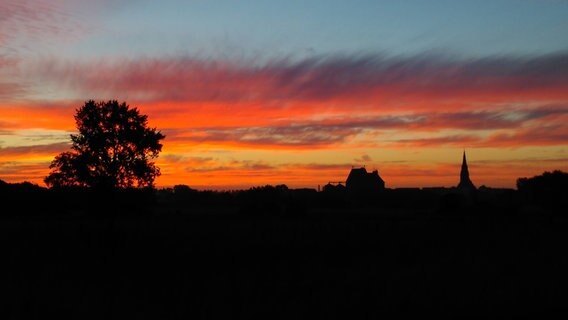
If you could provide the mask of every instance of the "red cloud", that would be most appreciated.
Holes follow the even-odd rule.
[[[254,159],[248,162],[234,163],[205,158],[193,159],[180,156],[197,148],[230,150],[279,149],[284,158],[292,153],[324,148],[361,154],[372,148],[435,148],[441,146],[494,148],[532,146],[565,146],[568,139],[568,54],[529,58],[497,57],[475,60],[455,60],[429,57],[391,58],[382,56],[317,58],[300,61],[280,60],[260,65],[250,62],[201,60],[189,58],[144,59],[86,64],[51,61],[32,70],[39,81],[89,99],[123,99],[149,115],[150,124],[165,132],[164,150],[169,154],[157,161],[164,168],[159,184],[168,185],[195,181],[197,185],[228,186],[246,178],[247,184],[286,183],[297,186],[322,184],[342,178],[349,164],[303,164],[277,165]],[[74,130],[73,114],[83,101],[1,105],[0,131],[7,136],[13,131],[28,128]],[[390,164],[381,167],[387,181],[399,186],[420,185],[455,185],[455,167]],[[509,181],[519,172],[501,165],[502,173],[494,168],[484,173],[487,181],[498,176]],[[6,150],[4,162],[15,163],[25,157],[26,149]],[[0,96],[18,89],[0,85]]]
[[[504,147],[538,146],[561,145],[566,145],[568,142],[568,126],[564,122],[555,124],[545,125],[537,127],[526,128],[508,133],[497,133],[489,137],[483,144],[484,146],[495,147],[506,146]]]
[[[262,65],[246,62],[203,60],[188,58],[145,59],[89,64],[65,64],[50,62],[41,67],[44,78],[62,82],[80,92],[145,101],[238,102],[260,102],[282,107],[286,102],[311,101],[332,101],[374,105],[390,103],[411,103],[422,100],[515,101],[526,99],[564,100],[568,98],[568,54],[560,54],[533,58],[498,57],[475,60],[446,60],[430,56],[419,56],[407,58],[391,58],[382,56],[313,58],[300,61],[275,61]]]

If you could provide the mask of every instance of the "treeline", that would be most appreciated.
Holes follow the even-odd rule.
[[[534,211],[539,209],[552,210],[565,207],[568,200],[568,174],[560,171],[554,171],[530,178],[520,178],[517,182],[518,190],[481,187],[473,194],[464,192],[456,188],[413,188],[387,189],[374,193],[354,193],[345,188],[327,188],[320,192],[314,189],[292,189],[284,185],[270,185],[255,187],[245,190],[225,191],[196,190],[186,185],[177,185],[172,188],[153,189],[149,188],[131,188],[99,190],[79,187],[45,188],[28,182],[11,184],[0,180],[0,200],[2,204],[2,216],[12,216],[29,215],[46,216],[91,215],[97,216],[174,214],[211,213],[223,213],[250,216],[279,216],[294,217],[317,213],[339,214],[347,212],[390,213],[436,214],[477,213],[489,214],[493,213],[514,214],[528,208]]]
[[[149,213],[156,202],[156,190],[148,188],[142,189],[131,188],[106,190],[99,190],[83,187],[46,188],[27,182],[10,184],[0,180],[0,191],[1,215],[6,216],[32,215],[37,216],[61,216],[91,214],[99,216],[104,216],[126,214],[140,214]]]
[[[560,208],[565,209],[568,205],[568,173],[557,170],[550,172],[545,172],[541,175],[535,176],[531,178],[519,178],[517,181],[517,189],[525,202],[548,208]]]

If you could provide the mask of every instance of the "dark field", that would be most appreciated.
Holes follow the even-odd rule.
[[[429,313],[452,316],[536,316],[545,312],[566,313],[568,305],[568,219],[546,214],[484,215],[460,214],[430,215],[355,213],[346,211],[333,214],[322,212],[294,218],[278,217],[249,217],[236,214],[196,214],[105,218],[83,217],[21,217],[3,218],[0,222],[0,236],[3,268],[1,285],[4,295],[1,319],[58,317],[80,319],[133,318],[163,319],[185,317],[222,319],[260,317],[269,319],[322,318],[356,318]]]

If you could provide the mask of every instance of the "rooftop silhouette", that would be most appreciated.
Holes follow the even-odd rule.
[[[367,171],[364,167],[359,168],[352,168],[347,178],[346,183],[346,187],[349,192],[366,193],[373,192],[377,192],[385,189],[385,182],[379,175],[377,169],[369,173]]]

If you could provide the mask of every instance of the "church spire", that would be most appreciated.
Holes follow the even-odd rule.
[[[461,181],[465,180],[469,180],[469,172],[467,164],[465,149],[463,152],[462,165],[461,169],[460,178]]]
[[[458,185],[458,188],[462,188],[475,189],[475,187],[470,179],[469,174],[468,166],[467,163],[465,150],[464,149],[463,154],[462,163],[460,175],[460,181]]]

